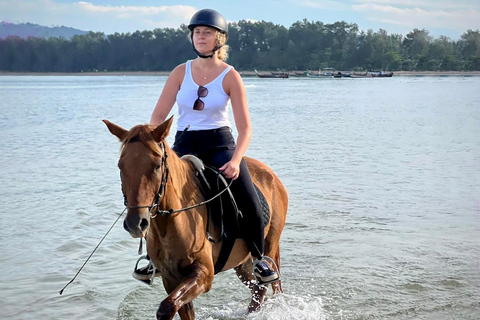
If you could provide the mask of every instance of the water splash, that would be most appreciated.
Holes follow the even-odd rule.
[[[293,319],[300,320],[322,320],[326,319],[326,314],[323,308],[322,298],[318,297],[297,296],[288,294],[280,294],[280,295],[267,299],[259,312],[248,314],[246,310],[244,302],[233,302],[221,307],[209,308],[200,308],[199,313],[208,320],[289,320]]]

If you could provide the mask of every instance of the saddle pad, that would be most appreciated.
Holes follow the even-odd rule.
[[[255,185],[254,184],[255,190],[258,196],[262,207],[263,219],[263,227],[265,227],[267,226],[270,219],[270,209],[267,201],[265,197],[258,187]]]

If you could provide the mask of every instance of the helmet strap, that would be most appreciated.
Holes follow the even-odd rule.
[[[218,49],[222,48],[221,47],[215,46],[211,54],[209,55],[204,55],[199,52],[195,47],[192,41],[193,50],[199,57],[204,59],[213,58],[213,57]]]
[[[214,50],[213,48],[212,54],[208,55],[204,55],[199,52],[195,47],[195,46],[193,42],[193,33],[192,31],[190,36],[193,49],[193,50],[199,57],[204,59],[213,58],[213,55],[214,57],[216,51],[222,47],[224,45],[219,46],[215,45]]]
[[[194,51],[199,57],[204,59],[213,58],[214,55],[216,51],[215,47],[214,49],[212,53],[213,54],[208,55],[204,55],[199,52],[192,43],[193,49]]]

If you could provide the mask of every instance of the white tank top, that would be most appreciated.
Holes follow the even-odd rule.
[[[189,125],[189,130],[207,130],[214,129],[226,126],[232,127],[228,117],[228,103],[230,98],[225,92],[223,88],[223,80],[225,76],[232,68],[231,65],[227,68],[215,79],[204,86],[208,91],[207,96],[199,98],[204,102],[204,110],[193,110],[193,106],[198,96],[197,94],[199,86],[193,80],[191,69],[191,60],[186,62],[185,76],[176,97],[176,101],[178,106],[179,117],[177,121],[177,130],[182,131]]]

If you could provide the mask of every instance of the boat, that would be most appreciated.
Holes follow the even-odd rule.
[[[257,77],[262,78],[289,78],[289,77],[288,73],[284,73],[284,72],[276,74],[261,74],[256,71],[258,70],[255,70]]]
[[[350,76],[352,78],[372,78],[372,75],[370,73],[366,73],[367,72],[363,73],[351,73]]]
[[[273,75],[281,75],[287,73],[283,71],[271,71],[270,73]]]
[[[298,77],[306,77],[308,75],[308,71],[294,71],[294,72],[293,76]]]
[[[382,71],[380,72],[376,72],[371,74],[373,78],[374,77],[391,77],[393,76],[393,72],[389,72],[389,73]]]
[[[324,74],[328,74],[333,76],[336,72],[335,68],[327,67],[322,69],[321,69]],[[319,72],[320,74],[320,71]]]
[[[314,78],[321,78],[325,79],[330,78],[339,78],[350,77],[350,71],[337,71],[333,68],[324,68],[324,69],[317,71],[313,71],[307,70],[307,77]]]
[[[307,73],[307,77],[310,78],[324,79],[328,79],[333,78],[333,76],[332,74],[322,73],[317,73],[319,74],[313,73]]]
[[[342,78],[343,76],[341,72],[336,72],[338,73],[334,73],[333,76],[335,78]]]
[[[326,72],[316,71],[307,70],[306,76],[310,78],[315,78],[326,79],[334,77],[332,76],[334,75],[330,72]]]

